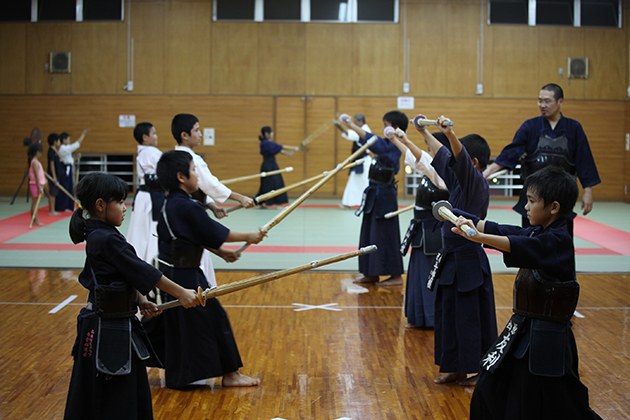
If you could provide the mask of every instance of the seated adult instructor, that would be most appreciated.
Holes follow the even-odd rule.
[[[521,164],[521,176],[523,180],[529,175],[544,167],[552,165],[560,166],[566,171],[573,175],[577,175],[584,190],[582,198],[582,208],[584,216],[592,210],[593,202],[592,187],[601,182],[587,138],[580,123],[575,120],[564,117],[561,112],[563,101],[563,89],[556,84],[546,84],[540,91],[537,102],[541,115],[524,122],[516,133],[512,142],[505,147],[497,158],[483,173],[488,180],[494,173],[504,168],[514,169],[520,158]],[[519,202],[514,206],[514,210],[523,216],[523,227],[529,226],[526,212],[524,208],[527,202],[525,191],[521,191]],[[570,234],[573,234],[573,225],[572,220],[568,226]]]

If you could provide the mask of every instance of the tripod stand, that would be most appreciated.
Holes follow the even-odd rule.
[[[10,204],[13,205],[22,187],[22,186],[29,175],[29,168],[27,168],[26,172],[22,179],[18,188],[12,199]],[[29,195],[27,190],[26,200],[28,204],[29,201]]]

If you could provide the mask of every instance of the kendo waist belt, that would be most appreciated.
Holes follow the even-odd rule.
[[[150,174],[144,174],[144,184],[138,188],[142,191],[150,192],[157,191],[163,191],[156,173],[152,173]]]
[[[538,270],[520,269],[515,280],[513,292],[513,310],[515,314],[527,317],[558,322],[569,322],[576,308],[579,296],[579,285],[576,280],[562,282]]]
[[[94,304],[88,303],[88,309],[93,309],[100,318],[124,318],[135,315],[137,311],[137,306],[135,301],[136,291],[128,284],[124,282],[115,282],[108,285],[99,285],[95,288],[94,295]]]
[[[172,242],[172,254],[169,258],[161,253],[158,258],[159,262],[173,268],[179,268],[186,269],[197,268],[199,267],[203,251],[203,248],[190,242],[176,237]]]
[[[368,177],[371,182],[382,185],[389,185],[393,183],[395,179],[395,173],[394,169],[372,164],[370,167]]]

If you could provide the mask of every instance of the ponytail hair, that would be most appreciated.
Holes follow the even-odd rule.
[[[74,244],[78,244],[82,242],[86,239],[86,220],[83,215],[83,209],[79,206],[73,213],[70,220],[69,232],[71,239]]]
[[[261,141],[267,138],[267,135],[271,133],[272,131],[271,127],[267,126],[263,126],[261,130],[261,135],[259,135],[259,140]]]
[[[81,204],[80,208],[76,210],[71,217],[69,229],[70,236],[74,244],[82,243],[86,238],[86,220],[93,211],[97,200],[101,199],[107,203],[123,200],[127,197],[127,192],[128,186],[123,180],[115,176],[104,173],[90,173],[80,180],[75,189],[76,196],[80,200]]]

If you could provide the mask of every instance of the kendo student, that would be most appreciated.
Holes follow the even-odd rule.
[[[476,381],[480,361],[497,337],[496,312],[490,266],[485,252],[480,245],[465,240],[451,231],[452,224],[446,220],[442,227],[444,242],[444,249],[441,257],[435,257],[441,263],[433,268],[432,276],[436,279],[435,328],[435,362],[444,374],[434,379],[437,384],[453,382],[472,387]],[[480,217],[486,217],[489,201],[489,186],[481,171],[487,165],[490,155],[490,149],[484,138],[476,134],[470,134],[459,140],[451,127],[443,127],[442,123],[449,120],[443,116],[438,119],[438,127],[450,142],[452,153],[438,141],[426,130],[420,131],[430,148],[436,152],[432,165],[445,183],[450,194],[448,201],[452,206]],[[476,374],[468,379],[466,374]]]
[[[215,201],[222,203],[229,199],[239,202],[244,208],[252,208],[256,205],[253,199],[233,191],[221,183],[211,172],[207,164],[202,157],[192,150],[201,144],[202,134],[198,118],[190,114],[178,114],[172,119],[171,128],[172,134],[177,143],[174,149],[187,152],[192,156],[199,181],[198,190],[192,195],[213,213],[218,219],[229,216],[226,211],[216,205]],[[216,282],[210,251],[204,251],[201,260],[201,268],[210,286],[216,286]],[[219,256],[225,259],[223,255]]]
[[[526,120],[517,131],[511,143],[505,146],[497,158],[484,172],[484,176],[489,179],[495,172],[504,168],[514,169],[515,165],[520,161],[521,167],[521,177],[524,181],[527,176],[544,167],[554,165],[561,167],[571,174],[578,177],[584,189],[581,206],[585,215],[592,211],[593,201],[592,188],[601,182],[589,144],[588,140],[580,123],[576,120],[564,116],[561,111],[564,99],[563,90],[559,85],[551,83],[542,87],[537,101],[541,116]],[[529,226],[524,207],[527,201],[526,196],[526,191],[522,189],[517,203],[513,209],[521,215],[523,228]],[[573,233],[573,217],[569,220],[567,225],[571,236]]]
[[[354,206],[360,206],[364,190],[369,186],[369,179],[368,175],[370,166],[372,162],[372,158],[367,151],[354,160],[363,160],[363,164],[355,166],[349,169],[348,180],[341,200],[340,208],[349,209]],[[359,142],[360,138],[358,134],[352,130],[348,130],[339,123],[335,121],[335,126],[342,130],[341,137],[352,142],[351,154],[355,153],[361,146]],[[354,123],[367,133],[372,132],[366,121],[364,114],[356,114],[353,118]]]
[[[487,221],[468,215],[459,217],[452,231],[468,240],[489,245],[503,252],[504,263],[509,267],[519,267],[514,286],[513,315],[500,336],[482,359],[482,370],[472,397],[470,413],[471,420],[490,419],[556,420],[561,419],[584,420],[601,418],[589,408],[588,388],[579,381],[578,354],[570,320],[577,306],[579,287],[576,278],[573,240],[566,227],[579,193],[576,181],[569,173],[556,166],[548,166],[529,176],[525,181],[527,217],[532,227],[524,228]],[[477,235],[469,239],[460,228],[464,223],[476,229]]]
[[[127,236],[127,241],[133,245],[139,257],[151,264],[158,253],[157,228],[157,223],[164,200],[165,194],[157,178],[156,169],[162,153],[157,147],[158,143],[158,138],[155,127],[150,122],[143,122],[136,125],[133,134],[137,143],[136,172],[139,185],[134,198]]]
[[[86,261],[78,279],[81,285],[88,290],[87,305],[81,310],[77,319],[77,335],[72,351],[74,361],[64,416],[64,420],[107,419],[153,420],[151,392],[145,364],[151,360],[153,365],[162,366],[154,352],[146,334],[136,315],[139,307],[144,316],[151,317],[160,313],[155,304],[148,301],[144,295],[155,287],[159,288],[177,297],[185,308],[199,305],[196,291],[184,288],[170,280],[154,267],[138,258],[133,248],[117,229],[123,222],[126,209],[127,184],[118,177],[103,173],[89,173],[77,184],[76,193],[82,206],[73,212],[70,222],[70,237],[75,244],[85,241]]]
[[[425,152],[408,139],[407,135],[403,133],[401,138],[394,136],[391,140],[404,154],[405,164],[413,168],[414,172],[422,176],[418,182],[414,212],[414,216],[411,221],[400,247],[400,254],[404,257],[411,246],[411,254],[407,273],[404,310],[407,321],[406,328],[433,328],[435,324],[434,315],[435,297],[436,291],[434,287],[427,288],[427,280],[436,256],[443,247],[442,229],[432,213],[432,203],[443,200],[448,200],[449,194],[444,182],[437,174],[431,164],[436,152],[428,146]],[[444,134],[440,132],[432,135],[450,150],[450,143]],[[427,130],[423,126],[418,130]]]
[[[363,213],[360,237],[360,248],[374,243],[378,248],[377,252],[359,256],[359,270],[362,275],[355,283],[376,284],[383,286],[393,286],[402,284],[402,275],[404,271],[401,255],[398,250],[400,243],[399,220],[398,215],[388,219],[383,218],[386,214],[398,210],[396,175],[399,171],[401,152],[389,139],[377,137],[377,141],[368,148],[375,155],[369,171],[370,185],[364,190],[362,204],[355,213],[358,216]],[[408,118],[403,112],[395,110],[385,114],[382,119],[384,127],[391,127],[406,131],[409,122]],[[364,145],[374,134],[367,132],[352,122],[342,122],[344,126],[356,132],[360,136],[359,144]],[[379,283],[379,276],[390,275],[387,279]]]
[[[206,248],[220,251],[229,262],[238,259],[238,253],[220,248],[224,242],[244,242],[256,244],[262,240],[263,235],[260,231],[242,232],[232,231],[210,218],[201,204],[189,195],[198,190],[198,180],[192,156],[184,151],[168,151],[163,154],[157,166],[158,178],[167,195],[158,225],[159,247],[159,267],[175,282],[187,288],[207,288],[207,282],[200,266],[202,251]],[[241,374],[237,370],[243,366],[227,315],[217,299],[208,299],[205,307],[194,308],[187,313],[181,308],[174,308],[164,312],[166,387],[180,389],[190,385],[205,384],[205,379],[223,376],[222,386],[254,386],[259,384],[259,380]],[[166,293],[162,293],[163,302],[175,299]]]

